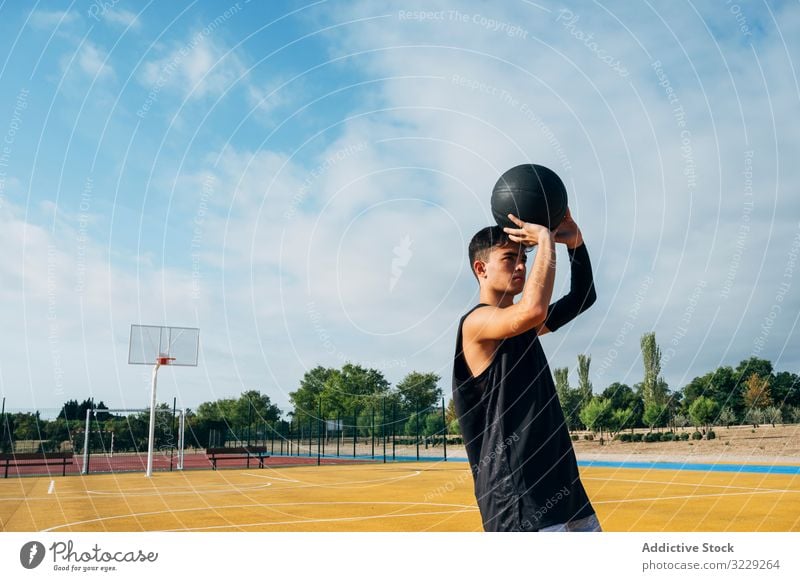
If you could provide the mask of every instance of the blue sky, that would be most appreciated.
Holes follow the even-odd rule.
[[[570,366],[572,381],[578,352],[592,355],[592,380],[597,392],[615,380],[635,384],[642,376],[639,336],[654,330],[663,352],[663,375],[673,390],[714,368],[756,355],[772,360],[777,370],[799,371],[797,330],[800,241],[798,48],[800,8],[797,3],[731,2],[626,3],[474,2],[111,2],[4,3],[0,8],[0,190],[2,313],[0,388],[9,408],[55,408],[67,399],[92,396],[113,406],[145,407],[150,372],[126,363],[130,323],[201,327],[200,367],[161,370],[158,399],[186,406],[259,388],[288,412],[288,396],[308,368],[356,362],[380,368],[393,384],[411,370],[437,372],[448,396],[456,321],[478,298],[465,250],[472,233],[491,222],[490,189],[503,170],[527,161],[547,165],[562,175],[593,262],[599,301],[578,320],[542,340],[552,367]],[[566,251],[561,248],[556,294],[567,292]]]

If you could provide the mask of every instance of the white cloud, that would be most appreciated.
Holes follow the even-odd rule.
[[[85,92],[85,81],[87,77],[95,82],[108,80],[114,78],[115,74],[107,52],[86,38],[75,45],[74,52],[63,55],[60,60],[61,73],[71,81],[67,85],[68,90],[77,94],[77,88]]]
[[[73,11],[54,11],[36,10],[31,13],[29,21],[33,27],[41,29],[52,29],[58,27],[63,27],[79,21],[79,17],[77,13]]]
[[[141,25],[138,15],[129,11],[120,9],[112,9],[107,11],[103,15],[103,19],[126,28],[140,29]]]
[[[87,76],[94,78],[113,76],[113,69],[108,63],[108,54],[90,42],[83,43],[79,50],[77,61],[80,68]]]
[[[231,86],[247,69],[239,57],[220,41],[202,32],[197,32],[190,35],[188,39],[180,45],[174,44],[168,54],[156,60],[147,62],[142,65],[139,81],[147,88],[166,88],[188,99],[193,99],[211,96],[216,97],[228,90]]]

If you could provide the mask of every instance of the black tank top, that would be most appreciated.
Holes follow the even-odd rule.
[[[463,322],[472,311],[485,305],[479,304],[461,318],[458,329],[453,374],[453,398],[474,480],[476,496],[485,531],[536,531],[541,528],[590,516],[594,512],[580,480],[575,455],[547,361],[535,330],[502,340],[490,365],[476,377],[472,376],[463,354],[462,339]]]

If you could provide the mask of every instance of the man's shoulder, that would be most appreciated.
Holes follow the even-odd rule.
[[[462,331],[465,337],[472,335],[489,320],[494,313],[499,307],[486,304],[479,304],[474,307],[464,314],[461,319]]]
[[[492,323],[492,318],[499,312],[505,308],[492,305],[481,304],[466,313],[462,318],[462,335],[465,340],[469,340],[473,337],[480,335],[483,328]],[[496,337],[491,341],[495,343],[513,339],[529,341],[534,341],[538,339],[538,331],[540,327],[536,326],[528,330],[511,334],[505,337]]]

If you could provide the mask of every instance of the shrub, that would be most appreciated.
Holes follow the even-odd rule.
[[[643,434],[641,433],[635,433],[633,434],[632,435],[632,442],[641,442],[643,439]]]
[[[617,434],[616,439],[622,442],[628,442],[632,441],[632,434],[628,433],[620,433],[622,434]]]
[[[675,441],[677,438],[676,434],[672,432],[668,432],[661,435],[661,441]]]
[[[653,432],[649,432],[644,435],[644,441],[647,442],[656,442],[661,441],[661,434],[659,433]]]
[[[714,431],[713,430],[709,430],[706,435],[706,439],[709,440],[715,439],[716,437],[716,435]]]
[[[573,434],[570,436],[572,441],[577,441],[579,440],[579,436],[577,434]]]
[[[702,439],[702,435],[701,432],[697,431],[696,431],[691,434],[691,438],[694,440],[700,440]]]
[[[776,423],[781,423],[783,420],[783,414],[781,408],[774,406],[769,406],[764,411],[764,416],[765,422],[771,423],[774,428]]]
[[[689,417],[681,413],[675,415],[673,420],[674,424],[678,427],[686,427],[690,425],[691,421]]]
[[[594,435],[592,434],[586,434],[585,436],[584,434],[584,439],[590,441],[594,440]]]
[[[765,419],[765,414],[763,410],[758,408],[751,408],[746,412],[745,417],[745,421],[753,425],[754,428],[758,427],[760,424],[764,423]]]
[[[737,419],[735,414],[729,406],[725,406],[720,412],[716,423],[719,425],[725,426],[726,428],[733,424],[735,424]]]
[[[690,436],[688,432],[683,432],[679,435],[679,439],[682,441],[688,441]]]

